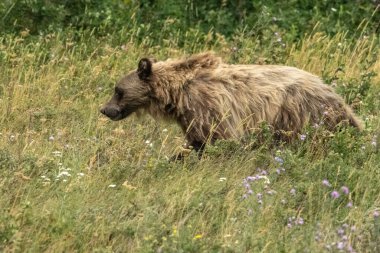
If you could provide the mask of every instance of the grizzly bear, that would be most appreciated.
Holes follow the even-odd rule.
[[[189,144],[197,151],[201,151],[207,142],[213,142],[218,139],[240,138],[251,133],[263,122],[269,124],[275,132],[292,132],[295,137],[306,124],[318,124],[322,123],[329,129],[334,130],[340,125],[350,125],[362,130],[362,124],[342,98],[334,92],[332,88],[322,82],[317,76],[293,67],[273,65],[233,65],[224,63],[221,59],[209,51],[182,59],[172,59],[156,62],[145,57],[139,61],[137,69],[130,72],[117,83],[114,94],[110,101],[101,109],[101,113],[113,120],[120,120],[141,109],[155,118],[160,118],[177,122],[182,129]]]

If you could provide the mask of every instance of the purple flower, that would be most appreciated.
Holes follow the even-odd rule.
[[[276,156],[274,158],[275,161],[281,164],[285,163],[283,162],[285,161],[281,158]]]
[[[305,134],[301,134],[303,135],[300,135],[300,140],[303,141],[306,139],[306,135]]]
[[[373,215],[374,218],[378,218],[380,215],[380,213],[378,211],[374,211],[373,214]]]
[[[335,199],[339,198],[340,196],[339,192],[335,191],[332,191],[331,193],[331,197]]]
[[[246,180],[251,182],[256,180],[256,178],[252,176],[248,176]]]
[[[353,204],[351,201],[347,203],[349,204],[346,205],[346,207],[350,208],[354,205]]]
[[[339,250],[343,250],[344,248],[344,242],[338,242],[337,245],[337,249]]]
[[[280,169],[276,169],[276,173],[279,174],[281,174],[281,170]]]
[[[327,187],[331,187],[331,185],[327,179],[323,179],[325,180],[322,180],[322,184]]]
[[[304,223],[304,222],[303,218],[299,218],[297,222],[298,225],[303,225]]]
[[[292,224],[290,223],[288,223],[287,226],[288,228],[292,228]]]
[[[337,231],[337,233],[339,236],[343,236],[345,232],[342,228],[339,228]]]
[[[293,187],[290,191],[291,196],[292,195],[295,195],[296,193],[296,191]]]
[[[263,175],[267,175],[267,171],[265,170],[264,170],[260,173]]]
[[[342,192],[347,195],[349,194],[349,188],[346,186],[342,186],[341,189]]]
[[[244,186],[248,191],[250,188],[250,184],[249,183],[245,183]]]
[[[250,188],[247,193],[250,195],[254,194],[253,193],[253,192]]]
[[[347,247],[347,251],[350,252],[354,252],[354,251],[351,245],[348,245]]]

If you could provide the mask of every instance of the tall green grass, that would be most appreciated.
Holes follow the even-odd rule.
[[[166,45],[155,45],[148,37],[139,44],[122,32],[97,39],[85,33],[79,39],[69,32],[57,32],[43,37],[3,36],[0,40],[0,55],[2,60],[0,74],[0,251],[5,252],[303,252],[354,252],[378,252],[380,248],[380,217],[375,217],[380,210],[379,100],[380,80],[376,74],[380,73],[379,41],[377,36],[362,36],[356,41],[349,41],[343,32],[331,38],[315,32],[298,43],[290,45],[279,42],[277,34],[265,44],[243,33],[229,41],[220,35],[210,34],[210,39],[198,38],[196,34],[189,34],[188,44],[178,49],[173,41]],[[312,127],[305,129],[305,140],[298,140],[295,144],[273,146],[269,137],[261,146],[251,149],[233,141],[223,141],[209,148],[201,161],[193,153],[182,163],[169,163],[167,158],[174,154],[183,141],[179,127],[154,121],[147,116],[140,119],[133,117],[121,122],[111,122],[100,115],[98,110],[113,92],[113,85],[123,74],[136,67],[139,58],[146,55],[164,59],[205,50],[214,50],[230,63],[286,64],[301,68],[321,76],[349,102],[365,123],[367,129],[361,134],[350,128],[334,134]],[[341,196],[335,199],[331,194],[335,189]],[[348,195],[342,192],[341,186],[349,187]]]

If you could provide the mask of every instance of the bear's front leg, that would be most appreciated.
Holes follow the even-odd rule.
[[[202,158],[205,146],[205,143],[197,141],[193,141],[192,143],[191,141],[191,145],[196,152],[197,152],[198,156],[199,160],[200,159]]]

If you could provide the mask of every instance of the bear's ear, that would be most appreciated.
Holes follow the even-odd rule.
[[[143,58],[139,61],[138,66],[137,73],[140,79],[142,80],[146,80],[151,76],[152,72],[152,62],[150,59],[146,58]]]

